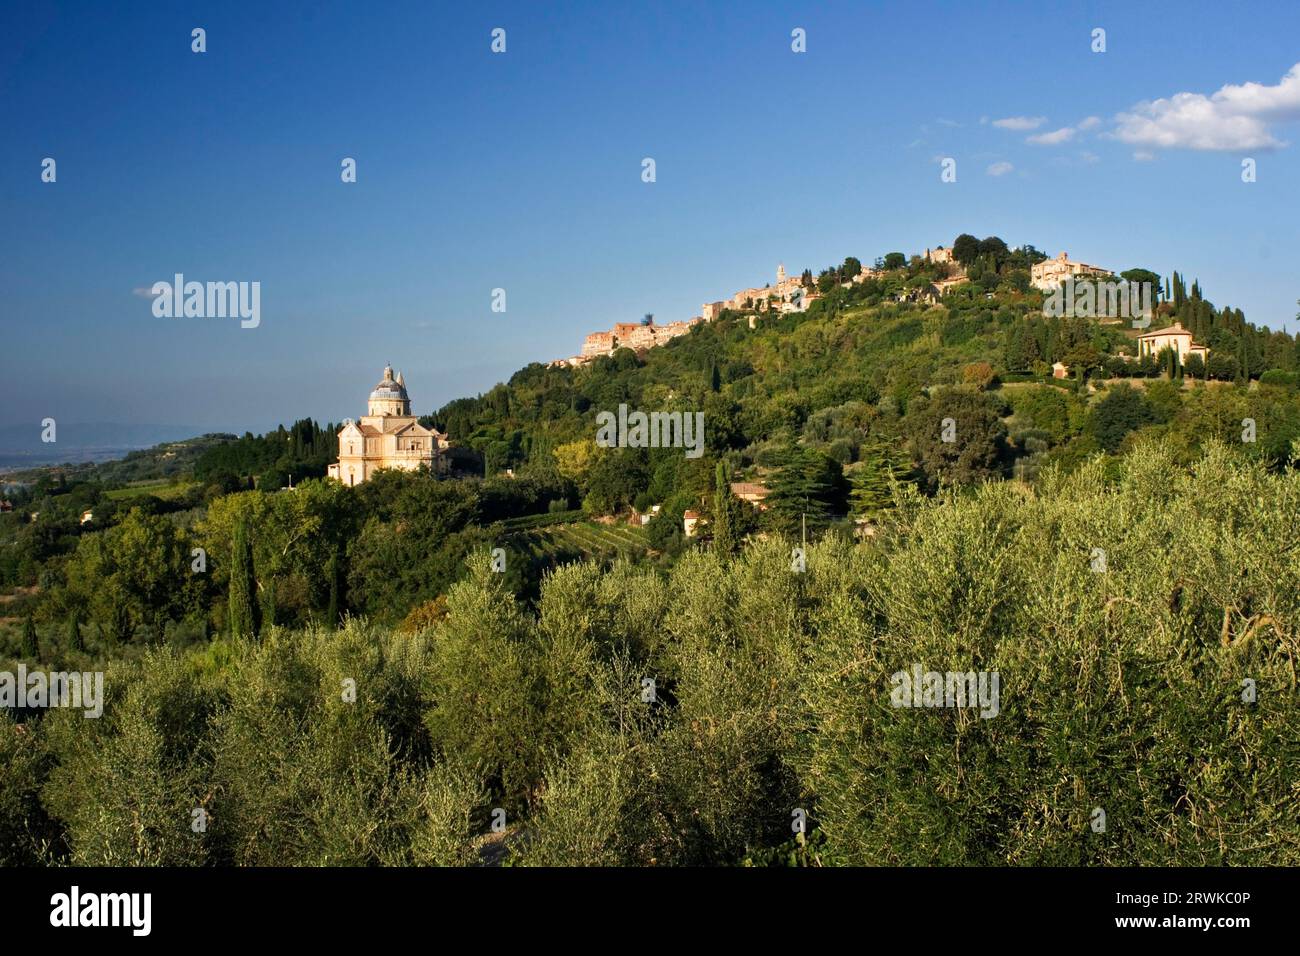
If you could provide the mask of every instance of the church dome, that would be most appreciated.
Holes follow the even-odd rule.
[[[391,366],[387,366],[384,371],[384,377],[370,395],[370,400],[387,400],[410,401],[400,374],[395,380]]]

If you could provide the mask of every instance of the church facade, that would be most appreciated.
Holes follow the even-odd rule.
[[[357,422],[348,419],[338,434],[339,460],[328,468],[328,476],[350,486],[365,482],[379,469],[422,470],[444,471],[448,465],[444,453],[450,444],[443,433],[423,427],[411,413],[411,403],[401,374],[394,375],[392,366],[386,366],[380,382],[370,394],[367,414]]]

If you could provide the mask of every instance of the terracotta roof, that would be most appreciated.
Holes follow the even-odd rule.
[[[1171,335],[1186,335],[1191,338],[1192,333],[1188,330],[1181,326],[1181,322],[1176,322],[1174,325],[1163,329],[1146,333],[1137,337],[1140,339]]]

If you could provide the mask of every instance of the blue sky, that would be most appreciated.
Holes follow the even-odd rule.
[[[779,261],[792,271],[945,244],[964,230],[1118,269],[1139,266],[1198,277],[1214,302],[1243,308],[1250,321],[1293,330],[1300,289],[1300,71],[1300,7],[1292,2],[1233,8],[1207,4],[639,4],[86,4],[36,2],[6,9],[0,57],[0,424],[103,421],[260,430],[307,415],[323,421],[357,415],[386,361],[403,370],[418,414],[487,389],[525,364],[575,354],[585,333],[652,312],[661,323],[697,315],[701,303],[771,279]],[[156,318],[141,290],[180,271],[188,280],[261,282],[261,326],[243,330],[236,319]],[[939,158],[957,159],[957,183],[941,183]],[[357,159],[358,182],[340,182],[342,158]],[[207,53],[190,52],[192,28],[207,29]],[[41,183],[42,158],[57,159],[57,183]],[[507,312],[491,312],[491,289],[506,288]],[[494,27],[506,29],[507,53],[490,52]],[[1257,182],[1241,182],[1242,158],[1257,160]],[[807,53],[791,52],[791,30],[806,29]],[[642,158],[655,158],[657,182],[641,182]],[[1106,53],[1091,52],[1093,28],[1106,29]]]

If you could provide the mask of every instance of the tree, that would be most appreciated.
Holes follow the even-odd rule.
[[[1100,353],[1089,342],[1081,342],[1068,350],[1062,360],[1073,369],[1080,381],[1086,379],[1091,371],[1097,368],[1101,360]]]
[[[906,257],[902,252],[892,252],[884,256],[882,265],[885,270],[894,270],[904,268],[907,262]]]
[[[796,533],[805,519],[809,527],[815,528],[825,526],[833,515],[844,513],[848,489],[839,463],[817,450],[805,447],[792,447],[785,452],[784,463],[774,476],[767,502],[770,515],[778,530],[788,533]]]
[[[1120,277],[1129,282],[1141,284],[1150,283],[1152,290],[1152,298],[1157,300],[1161,297],[1162,289],[1161,277],[1153,271],[1141,268],[1131,268],[1120,273]]]
[[[730,471],[725,462],[720,462],[716,464],[713,527],[713,548],[717,554],[727,556],[733,555],[738,550],[736,500],[730,490]]]
[[[953,258],[964,266],[970,266],[980,255],[980,242],[975,236],[968,234],[961,234],[954,241],[952,248]]]
[[[582,482],[603,451],[590,439],[583,439],[557,446],[554,450],[554,455],[559,472],[564,477],[577,482]]]
[[[103,612],[98,622],[101,636],[105,644],[110,648],[119,646],[130,640],[133,635],[133,629],[124,596],[114,601],[110,593],[107,609]]]
[[[619,448],[599,458],[589,474],[587,485],[587,493],[583,500],[583,507],[589,513],[595,515],[613,515],[630,506],[638,495],[648,487],[650,479],[646,449],[628,448]]]
[[[34,661],[39,659],[39,652],[37,632],[32,615],[29,613],[24,620],[21,639],[21,653],[24,658]]]
[[[1101,447],[1112,454],[1118,450],[1123,440],[1130,432],[1154,421],[1155,415],[1141,393],[1126,384],[1121,384],[1109,390],[1103,399],[1094,407],[1091,423],[1091,429]]]
[[[1009,251],[1005,242],[998,237],[992,236],[978,242],[978,250],[979,256],[989,259],[995,271],[1005,262],[1009,255]]]
[[[84,643],[82,639],[80,628],[80,612],[74,608],[69,614],[66,627],[67,650],[80,652],[84,650]]]
[[[992,366],[987,362],[982,361],[963,366],[962,377],[964,383],[973,386],[982,391],[988,389],[996,380],[996,375]]]
[[[905,418],[904,427],[914,458],[932,488],[941,483],[973,484],[999,476],[1007,455],[1006,428],[992,399],[986,394],[967,387],[946,388],[932,398],[915,401]]]
[[[870,518],[893,506],[893,485],[905,479],[907,467],[894,446],[883,441],[877,440],[863,450],[861,465],[853,474],[851,481],[850,511],[855,517]]]
[[[229,624],[232,637],[252,639],[260,634],[260,607],[256,597],[256,586],[252,545],[249,539],[247,519],[242,519],[236,524],[232,547],[229,592]]]
[[[83,535],[64,568],[65,592],[61,597],[62,607],[87,608],[110,641],[126,641],[141,627],[151,630],[154,637],[162,636],[166,624],[206,609],[206,575],[191,573],[191,541],[167,516],[150,514],[137,507],[116,525],[98,533]]]

